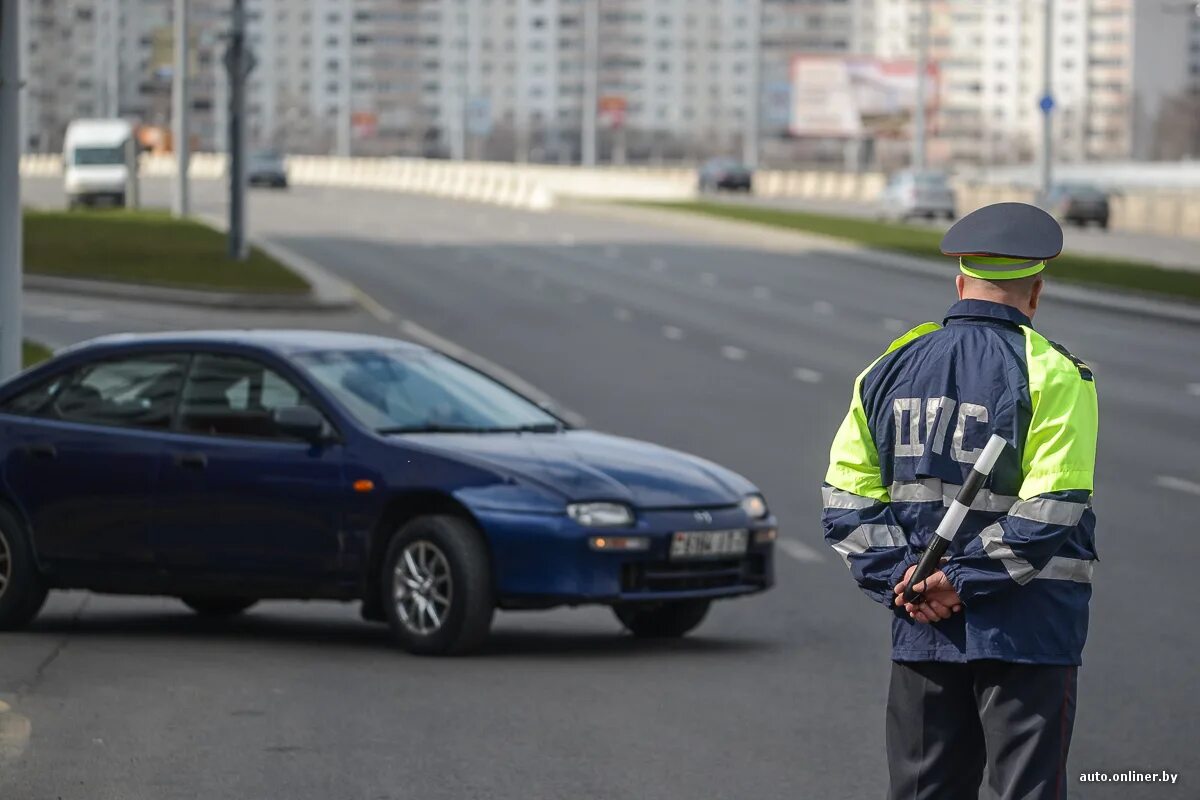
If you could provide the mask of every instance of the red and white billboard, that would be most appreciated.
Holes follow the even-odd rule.
[[[792,88],[790,132],[799,137],[856,138],[871,136],[898,136],[904,133],[910,122],[918,94],[917,64],[910,60],[887,60],[865,57],[795,56],[791,65]],[[936,64],[928,65],[924,100],[927,110],[936,109],[939,93],[939,71]]]

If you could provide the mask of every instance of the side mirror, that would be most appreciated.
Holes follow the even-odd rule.
[[[289,406],[275,409],[272,416],[274,424],[277,430],[291,436],[312,442],[318,442],[322,440],[325,430],[325,421],[320,412],[309,406]]]

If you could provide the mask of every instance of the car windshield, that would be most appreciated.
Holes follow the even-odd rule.
[[[346,409],[366,426],[383,433],[437,432],[558,431],[562,426],[560,421],[535,404],[486,376],[453,360],[434,353],[396,349],[324,351],[300,354],[295,359],[316,381],[336,396]]]
[[[120,165],[125,163],[124,147],[77,147],[74,151],[74,165],[81,166]]]
[[[1062,191],[1067,195],[1074,198],[1091,200],[1102,199],[1105,197],[1104,193],[1098,188],[1092,185],[1086,184],[1066,184],[1061,187]]]
[[[917,173],[912,176],[913,181],[918,187],[925,188],[941,188],[946,186],[947,182],[947,176],[942,173]]]

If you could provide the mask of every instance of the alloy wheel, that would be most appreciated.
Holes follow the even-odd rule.
[[[417,540],[406,546],[396,564],[393,581],[394,597],[398,618],[408,630],[419,635],[428,635],[437,632],[445,622],[451,606],[453,585],[448,561],[444,553],[434,544],[426,540]]]

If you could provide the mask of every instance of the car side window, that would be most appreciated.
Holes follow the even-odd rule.
[[[186,432],[228,436],[273,439],[293,439],[275,428],[273,413],[278,408],[311,405],[294,384],[263,364],[248,358],[207,354],[198,354],[195,359],[184,388],[179,417],[180,428]]]
[[[60,373],[11,398],[5,403],[0,411],[17,416],[39,416],[47,410],[53,398],[66,381],[68,373]]]
[[[53,415],[63,420],[93,424],[158,429],[167,429],[178,399],[187,357],[182,354],[165,355],[143,355],[97,362],[80,367],[69,381],[55,396],[51,407]]]

